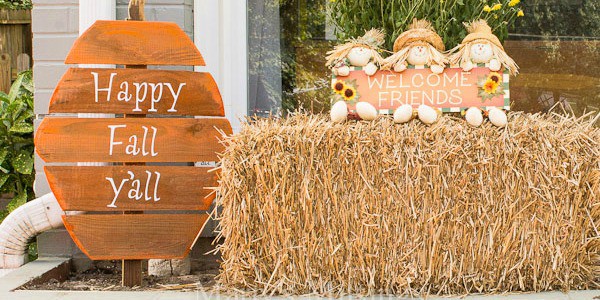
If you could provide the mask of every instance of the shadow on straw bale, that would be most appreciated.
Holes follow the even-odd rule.
[[[490,293],[600,288],[600,129],[594,126],[591,114],[581,118],[510,113],[508,129],[499,129],[486,123],[480,128],[469,127],[464,120],[445,116],[436,124],[428,127],[417,121],[397,126],[388,117],[371,122],[330,123],[326,117],[298,114],[282,120],[261,119],[225,141],[226,150],[223,154],[219,203],[223,210],[219,215],[223,244],[219,247],[223,260],[217,289],[252,294],[317,294],[331,296],[350,294],[387,294],[408,295]]]

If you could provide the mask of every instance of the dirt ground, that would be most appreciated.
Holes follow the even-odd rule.
[[[141,287],[125,287],[121,286],[121,261],[102,261],[94,262],[94,267],[82,273],[72,272],[67,280],[63,282],[53,279],[40,284],[33,284],[29,283],[21,287],[22,290],[60,290],[83,291],[150,291],[154,290],[169,291],[188,291],[205,290],[211,287],[215,284],[214,278],[219,272],[219,261],[220,257],[217,255],[194,255],[192,259],[191,274],[183,276],[167,276],[163,277],[149,276],[145,270],[143,281]],[[143,269],[146,270],[145,264]]]
[[[55,279],[39,284],[27,284],[21,287],[22,290],[64,290],[87,291],[141,291],[156,290],[187,291],[206,290],[215,284],[214,278],[219,272],[219,265],[215,262],[207,262],[206,260],[192,259],[192,270],[190,275],[180,276],[170,276],[162,277],[150,276],[144,271],[143,282],[141,287],[125,287],[121,286],[121,261],[104,261],[96,262],[94,268],[81,273],[71,272],[68,280],[61,282]]]

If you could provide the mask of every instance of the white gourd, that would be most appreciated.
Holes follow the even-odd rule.
[[[483,122],[483,116],[482,112],[479,108],[473,107],[470,108],[466,110],[465,117],[467,123],[475,127],[479,127]]]
[[[371,104],[367,102],[360,102],[356,104],[356,110],[359,117],[364,120],[368,120],[368,121],[376,119],[378,115],[378,112],[376,108]]]
[[[432,124],[436,122],[438,118],[438,113],[436,110],[429,106],[423,104],[419,106],[417,110],[419,119],[424,123],[427,124]]]
[[[334,122],[343,122],[347,120],[348,110],[348,108],[346,102],[342,101],[338,101],[331,107],[330,114],[331,120]]]
[[[397,123],[404,123],[408,122],[412,119],[413,115],[413,109],[411,105],[409,104],[404,104],[397,108],[393,115],[394,122]]]

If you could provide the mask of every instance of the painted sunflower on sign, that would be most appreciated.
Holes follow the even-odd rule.
[[[491,99],[499,95],[503,95],[504,93],[502,81],[502,76],[496,72],[492,72],[487,75],[478,78],[478,83],[479,91],[478,95],[481,97],[483,103],[484,102],[489,99]]]
[[[358,87],[355,79],[347,81],[339,80],[339,79],[332,82],[332,91],[334,92],[332,100],[332,103],[342,100],[350,104],[355,104],[360,98],[358,91]]]
[[[332,84],[332,88],[334,92],[335,93],[341,95],[342,95],[346,87],[345,83],[341,80],[337,80]]]

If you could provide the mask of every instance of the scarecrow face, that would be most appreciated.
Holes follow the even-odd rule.
[[[348,59],[351,65],[354,66],[362,67],[366,66],[369,62],[371,58],[371,50],[364,47],[355,47],[350,50],[350,51],[347,56]]]
[[[426,46],[419,45],[417,46],[413,46],[411,49],[407,58],[408,63],[412,65],[426,65],[429,59],[429,53]]]
[[[488,43],[475,43],[471,45],[470,51],[470,55],[472,62],[477,63],[486,63],[490,61],[493,57],[492,46]]]

